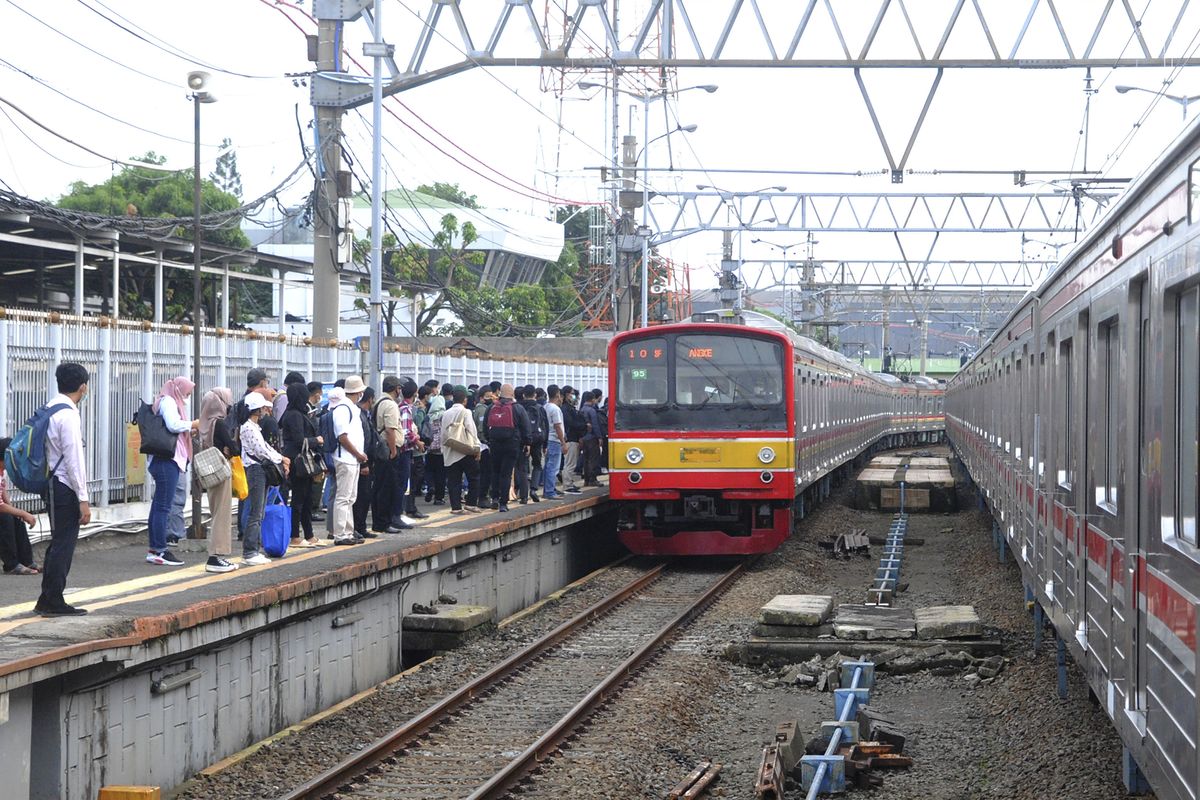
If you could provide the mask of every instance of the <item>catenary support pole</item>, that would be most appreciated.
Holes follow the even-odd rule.
[[[341,137],[342,109],[328,106],[315,106],[316,165],[317,177],[315,186],[313,227],[314,232],[313,289],[313,337],[324,340],[339,338],[340,287],[338,253],[338,239],[346,220],[339,221],[338,173],[341,167]],[[334,19],[318,19],[316,67],[318,71],[333,72],[340,68],[339,35],[344,22]]]
[[[368,380],[369,385],[380,391],[380,374],[382,363],[382,175],[382,91],[384,60],[387,54],[387,47],[383,40],[381,9],[383,0],[374,0],[373,17],[373,42],[364,46],[364,51],[374,57],[372,105],[371,246],[370,269],[370,296],[369,319],[370,324]]]

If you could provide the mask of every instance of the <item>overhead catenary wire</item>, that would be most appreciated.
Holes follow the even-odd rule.
[[[131,36],[171,56],[222,74],[248,79],[287,80],[284,75],[260,75],[245,73],[220,67],[172,45],[147,31],[98,0],[94,2],[124,22],[129,26],[117,21],[82,0],[75,0],[80,5]]]

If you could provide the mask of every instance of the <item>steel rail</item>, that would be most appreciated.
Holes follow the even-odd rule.
[[[690,606],[660,630],[654,638],[629,657],[535,742],[485,784],[468,796],[468,800],[483,800],[502,796],[542,761],[555,752],[593,710],[604,703],[611,694],[615,694],[627,679],[651,658],[663,643],[675,633],[677,629],[702,611],[742,573],[747,562],[743,561],[726,573]]]
[[[366,748],[280,797],[279,800],[314,800],[336,792],[355,776],[366,772],[391,756],[409,742],[424,734],[457,709],[528,664],[542,653],[575,633],[582,627],[607,613],[661,577],[666,565],[661,563],[617,592],[582,612],[436,703]]]

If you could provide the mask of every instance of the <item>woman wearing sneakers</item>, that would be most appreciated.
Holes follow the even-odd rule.
[[[228,478],[223,482],[207,490],[211,522],[208,541],[209,556],[205,568],[209,573],[223,573],[235,570],[238,566],[228,560],[232,545],[232,478]],[[233,402],[231,389],[227,387],[217,387],[205,393],[201,401],[199,436],[201,449],[217,446],[227,458],[233,454],[226,438],[224,419],[231,409]]]
[[[248,420],[241,426],[240,435],[243,462],[246,472],[249,491],[248,501],[248,517],[243,534],[243,565],[252,566],[270,563],[270,559],[261,552],[261,524],[263,519],[266,490],[266,478],[262,464],[269,461],[280,466],[286,479],[290,466],[290,461],[265,442],[259,426],[264,410],[270,403],[259,392],[251,392],[243,398],[248,414]]]
[[[194,389],[192,381],[183,375],[166,381],[154,402],[153,411],[162,418],[168,431],[177,436],[173,458],[150,456],[148,469],[154,479],[154,488],[149,517],[149,546],[145,561],[157,565],[179,566],[185,563],[169,550],[167,541],[168,521],[178,484],[192,457],[192,434],[200,428],[200,419],[188,420],[184,418],[187,401]]]

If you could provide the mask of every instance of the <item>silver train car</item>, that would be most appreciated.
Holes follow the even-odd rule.
[[[1160,798],[1196,800],[1200,787],[1197,614],[1200,597],[1200,542],[1198,538],[1198,430],[1200,426],[1200,126],[1194,124],[1118,199],[1104,218],[1021,305],[946,388],[947,436],[992,509],[1001,536],[1019,563],[1029,595],[1045,610],[1058,635],[1085,670],[1090,687],[1108,711],[1127,749],[1126,770],[1139,766]]]

